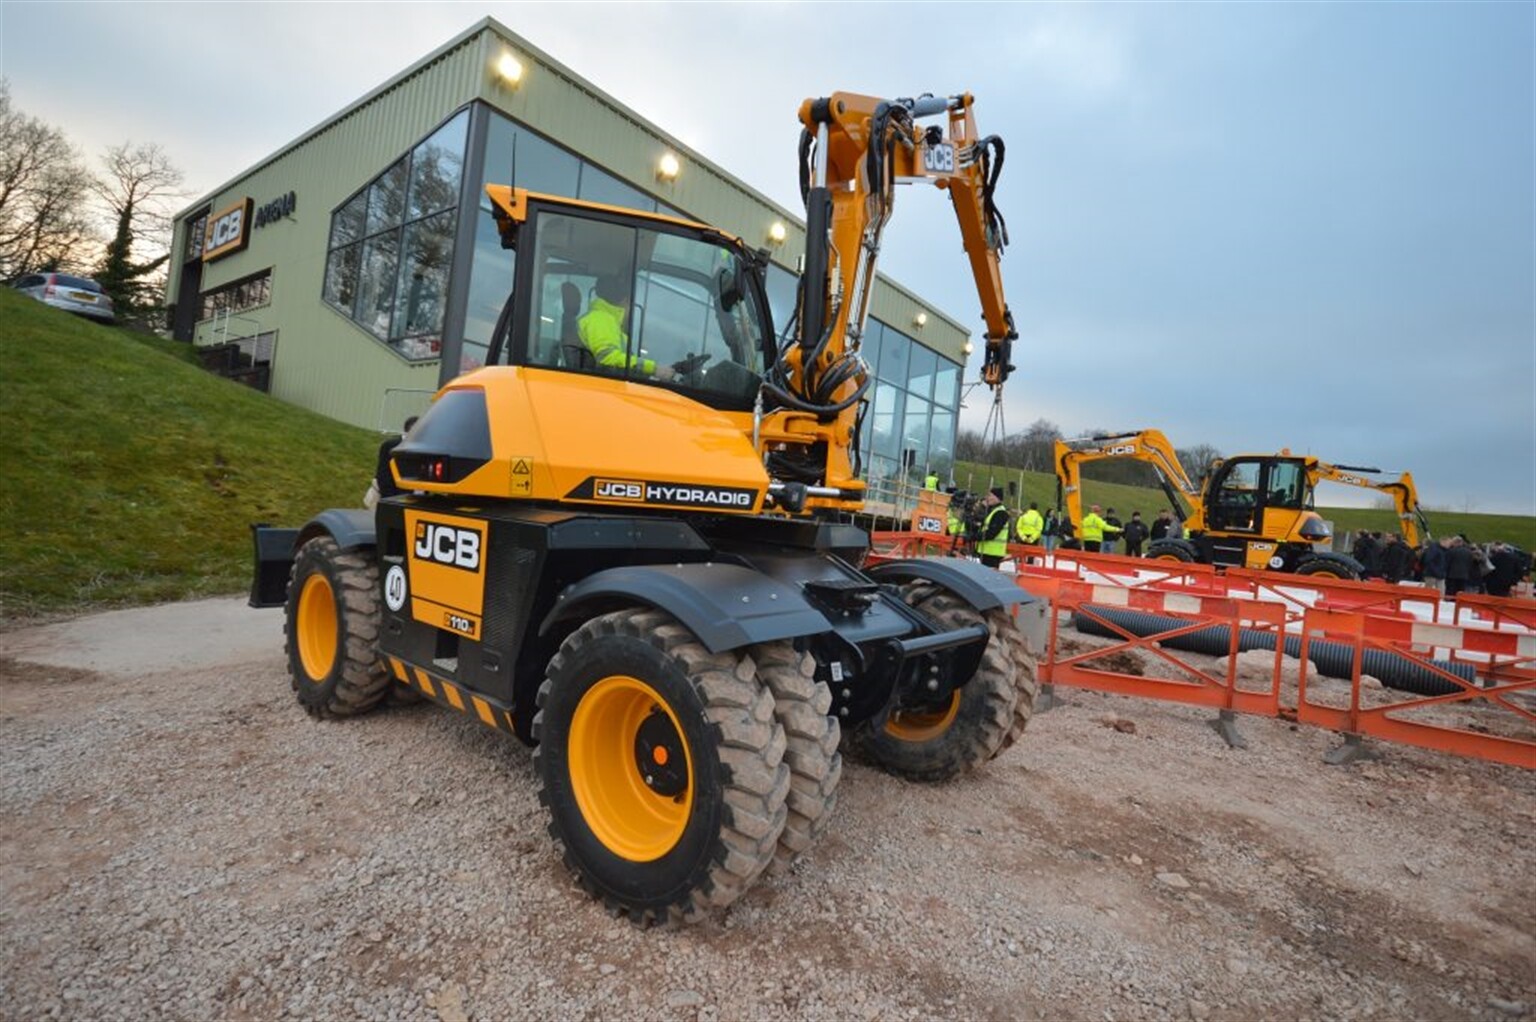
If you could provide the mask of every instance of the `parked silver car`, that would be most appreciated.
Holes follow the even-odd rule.
[[[15,281],[14,288],[52,306],[110,324],[115,321],[114,305],[95,280],[58,273],[25,274]]]

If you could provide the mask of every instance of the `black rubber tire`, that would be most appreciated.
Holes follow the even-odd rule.
[[[772,874],[781,875],[819,838],[830,821],[842,768],[842,758],[838,750],[841,732],[837,719],[827,715],[833,699],[828,686],[815,678],[815,660],[809,653],[797,652],[789,641],[756,646],[752,651],[759,679],[774,696],[776,718],[784,729],[786,740],[785,763],[790,767],[790,786],[786,801],[787,818],[769,869]]]
[[[1033,705],[1038,692],[1037,659],[1028,638],[1019,628],[1016,620],[1009,616],[1007,624],[994,623],[992,616],[1003,612],[994,611],[987,614],[989,628],[993,629],[994,638],[1000,637],[1008,644],[1015,667],[1014,673],[1016,694],[1012,722],[997,755],[1011,747],[1022,737],[1033,714]]]
[[[1173,540],[1163,539],[1154,541],[1147,547],[1146,559],[1176,560],[1185,563],[1198,563],[1197,551],[1187,540],[1177,539]]]
[[[861,724],[854,733],[853,744],[862,758],[891,774],[919,782],[943,782],[971,771],[1001,752],[1010,733],[1027,723],[1028,713],[1020,724],[1016,709],[1022,689],[1016,682],[1015,646],[1005,635],[1018,629],[1005,610],[982,613],[958,597],[930,584],[919,582],[903,587],[903,598],[944,630],[984,623],[992,633],[975,674],[957,690],[959,702],[952,720],[942,732],[920,741],[903,738],[886,729],[892,709],[889,705],[872,719]]]
[[[1307,556],[1298,563],[1294,573],[1298,575],[1309,575],[1326,576],[1357,581],[1363,578],[1363,567],[1351,558],[1333,553],[1320,553]]]
[[[380,627],[378,568],[370,550],[341,551],[332,537],[323,534],[306,542],[294,558],[285,607],[284,633],[291,683],[299,702],[311,716],[324,719],[355,716],[376,707],[389,691],[391,681],[376,648]],[[305,668],[300,651],[300,604],[305,597],[307,580],[319,573],[328,583],[335,603],[336,653],[329,670],[315,677]]]
[[[785,821],[791,769],[784,762],[786,736],[775,716],[775,699],[758,678],[753,660],[742,652],[711,654],[691,631],[663,612],[639,608],[613,612],[586,622],[566,639],[549,665],[537,697],[538,709],[532,725],[541,802],[550,812],[549,830],[563,859],[581,885],[614,913],[642,926],[697,921],[737,900],[772,862]],[[693,763],[693,807],[681,836],[669,850],[653,861],[633,862],[613,852],[598,838],[584,818],[573,789],[567,748],[573,717],[585,693],[601,680],[616,673],[637,679],[653,689],[676,716]]]

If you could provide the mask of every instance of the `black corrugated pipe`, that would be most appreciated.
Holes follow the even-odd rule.
[[[1386,687],[1423,696],[1452,694],[1462,690],[1458,685],[1413,661],[1377,649],[1363,650],[1361,672],[1376,678]],[[1087,604],[1085,608],[1140,638],[1188,626],[1187,619]],[[1227,656],[1231,646],[1231,625],[1212,625],[1158,642],[1169,648],[1215,656]],[[1331,678],[1350,679],[1353,660],[1353,644],[1315,639],[1310,643],[1309,658],[1318,673]],[[1274,650],[1275,632],[1241,628],[1239,636],[1239,650]],[[1085,634],[1114,638],[1122,638],[1105,625],[1082,614],[1073,613],[1073,626]],[[1471,664],[1432,660],[1434,666],[1474,684],[1476,674]],[[1284,640],[1284,655],[1300,657],[1301,637],[1287,634]]]

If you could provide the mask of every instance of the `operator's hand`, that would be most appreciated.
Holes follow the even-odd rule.
[[[677,374],[672,367],[664,364],[660,364],[656,366],[655,374],[655,378],[664,382],[670,382],[674,380]]]

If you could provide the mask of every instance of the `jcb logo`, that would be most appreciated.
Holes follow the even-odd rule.
[[[923,165],[927,171],[935,173],[952,173],[955,169],[955,150],[953,145],[942,143],[929,146],[923,150]]]
[[[618,480],[600,479],[596,481],[595,494],[598,499],[625,501],[643,501],[645,496],[644,484],[630,480]]]
[[[941,519],[930,517],[919,517],[917,520],[917,531],[927,533],[938,534],[942,534],[944,530],[944,524]]]
[[[429,522],[419,522],[416,527],[414,554],[418,558],[470,571],[478,571],[480,564],[480,535],[475,531]]]
[[[203,260],[211,261],[242,250],[247,245],[252,199],[245,198],[209,217],[205,230],[203,242]]]
[[[1116,456],[1134,454],[1136,451],[1136,445],[1132,444],[1126,444],[1107,448],[1106,453],[1111,456]]]

